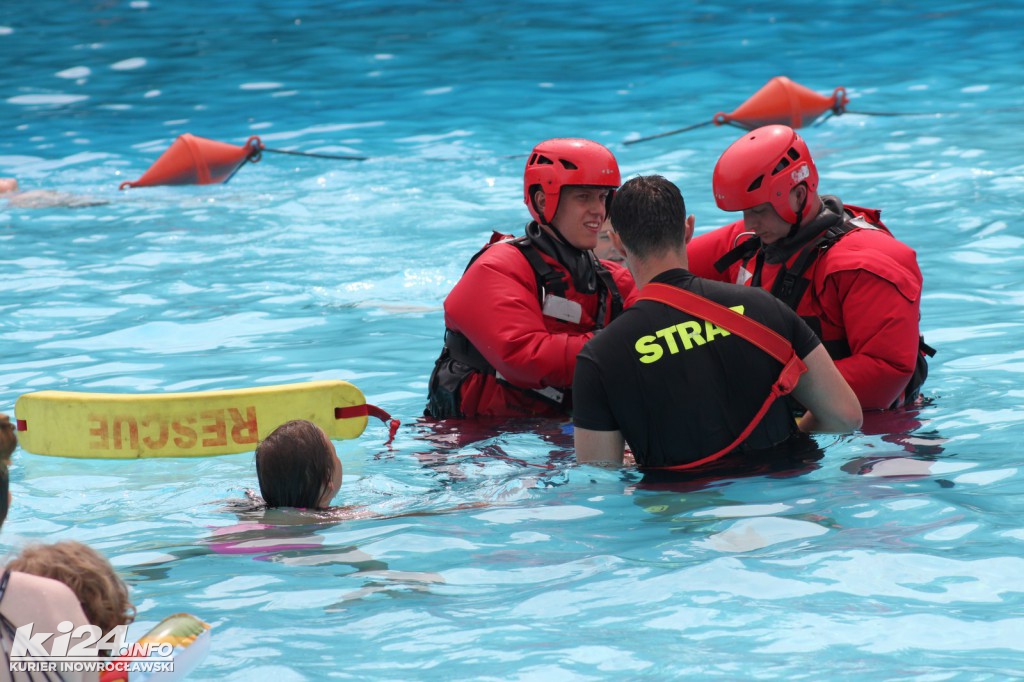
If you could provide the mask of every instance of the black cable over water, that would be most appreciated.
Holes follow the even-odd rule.
[[[350,155],[336,155],[302,152],[261,147],[261,151],[291,155],[340,160],[365,161],[370,157]]]
[[[845,109],[841,111],[830,111],[825,113],[825,115],[813,123],[814,128],[819,126],[832,117],[847,114],[870,116],[889,117],[909,116],[910,117],[938,117],[943,115],[942,112],[923,112],[919,113],[913,112],[878,112],[856,111]]]
[[[685,132],[706,126],[714,123],[713,119],[708,121],[673,130],[652,135],[631,140],[623,141],[624,146],[665,137]]]
[[[940,116],[942,112],[924,112],[920,113],[908,112],[878,112],[856,111],[846,109],[843,113],[850,114],[872,116]]]
[[[333,155],[285,150],[267,148],[263,146],[259,139],[254,137],[250,139],[247,144],[250,148],[249,156],[240,164],[235,169],[223,182],[223,185],[230,181],[239,170],[247,163],[256,163],[260,161],[262,152],[267,152],[326,159],[362,161],[366,160],[370,157],[348,155]]]

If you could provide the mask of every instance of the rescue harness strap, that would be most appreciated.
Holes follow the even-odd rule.
[[[792,392],[803,373],[807,371],[806,365],[796,354],[790,342],[769,327],[726,307],[688,291],[660,283],[650,283],[643,288],[638,300],[651,300],[670,306],[690,315],[709,321],[722,328],[741,337],[770,355],[783,364],[779,377],[773,385],[767,398],[747,426],[730,444],[716,452],[695,461],[677,465],[657,467],[644,467],[645,470],[664,470],[679,471],[692,469],[717,460],[732,451],[748,438],[751,433],[777,399]]]
[[[791,308],[796,309],[809,283],[803,276],[810,268],[821,253],[827,250],[853,229],[873,227],[866,223],[858,224],[848,220],[837,226],[829,227],[803,247],[792,268],[783,267],[774,284],[771,292]],[[739,244],[716,261],[713,265],[719,272],[723,272],[736,261],[745,260],[756,255],[755,265],[751,285],[760,287],[762,268],[764,264],[764,252],[760,249],[761,243],[759,239],[754,237]]]

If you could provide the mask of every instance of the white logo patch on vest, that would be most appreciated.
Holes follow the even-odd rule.
[[[580,303],[561,297],[551,294],[545,295],[542,311],[544,315],[552,317],[556,319],[571,323],[579,323],[582,317],[582,307]]]

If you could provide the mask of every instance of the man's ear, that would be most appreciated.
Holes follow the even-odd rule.
[[[795,211],[800,211],[805,207],[808,196],[808,188],[805,183],[800,183],[793,188],[790,193],[790,206]]]
[[[685,224],[684,244],[689,242],[693,236],[695,225],[695,218],[694,214],[690,214],[687,218]]]
[[[533,198],[534,204],[539,214],[544,215],[546,204],[546,196],[543,190],[539,189],[533,193]]]
[[[624,246],[619,235],[613,228],[608,233],[613,245],[617,251],[621,254],[625,255],[626,251]]]

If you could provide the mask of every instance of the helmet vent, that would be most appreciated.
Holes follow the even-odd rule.
[[[537,154],[533,162],[540,165],[554,165],[554,162],[550,159],[542,155]]]
[[[774,176],[781,172],[791,164],[790,160],[786,157],[782,157],[777,164],[773,169],[771,174]]]
[[[752,192],[760,188],[764,178],[764,175],[760,175],[753,181],[747,189],[747,192]]]
[[[578,170],[578,166],[569,161],[565,159],[558,159],[563,167],[568,170]]]

